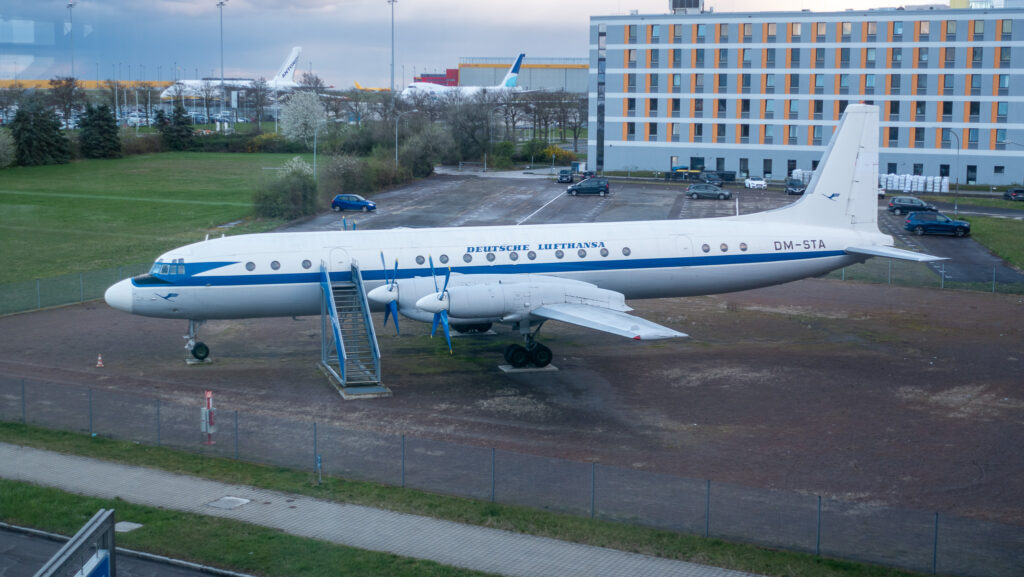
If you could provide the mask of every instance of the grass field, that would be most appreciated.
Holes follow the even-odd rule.
[[[165,153],[112,160],[87,160],[64,165],[10,168],[2,171],[0,190],[0,284],[150,261],[164,251],[214,234],[265,231],[281,223],[252,221],[251,193],[270,167],[280,167],[292,154]],[[245,219],[241,224],[230,229],[217,227]]]
[[[0,441],[148,467],[327,500],[357,504],[633,552],[701,563],[772,576],[803,577],[895,577],[917,575],[906,571],[722,541],[673,532],[428,493],[325,476],[321,485],[316,484],[311,473],[202,456],[127,442],[0,422]],[[338,567],[352,568],[346,575],[477,575],[471,572],[405,558],[330,545],[247,524],[72,495],[53,490],[0,480],[0,520],[71,535],[99,508],[115,508],[119,519],[140,522],[151,528],[118,536],[118,545],[236,570],[275,576],[338,575]],[[261,550],[259,558],[252,558],[247,552]]]

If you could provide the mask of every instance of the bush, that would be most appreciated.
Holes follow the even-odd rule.
[[[289,141],[277,133],[269,132],[250,138],[246,143],[245,149],[247,152],[262,153],[297,153],[302,152],[306,149],[301,143]]]
[[[4,128],[0,128],[0,169],[8,167],[14,163],[16,152],[14,139],[9,129]]]
[[[403,173],[410,173],[414,177],[425,177],[433,173],[434,166],[446,157],[454,154],[455,144],[449,133],[437,125],[427,125],[425,129],[406,140],[400,148],[399,156]]]
[[[551,145],[544,149],[543,153],[544,159],[550,159],[554,155],[556,164],[565,165],[577,159],[577,157],[573,152]]]
[[[137,136],[131,133],[122,139],[122,147],[124,155],[137,155],[158,153],[163,151],[162,140],[159,134],[149,133],[151,134],[140,134]]]
[[[317,189],[311,166],[298,157],[296,157],[286,163],[278,175],[267,180],[255,191],[253,196],[254,210],[257,216],[269,218],[281,218],[289,220],[316,213],[316,195]]]
[[[513,156],[514,160],[527,161],[544,162],[545,150],[548,146],[547,142],[543,140],[531,140],[523,143],[518,155]],[[550,160],[550,153],[546,157]]]

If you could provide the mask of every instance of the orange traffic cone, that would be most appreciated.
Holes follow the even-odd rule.
[[[97,368],[101,368],[104,367],[103,363],[102,354],[98,354],[98,356],[96,366]]]

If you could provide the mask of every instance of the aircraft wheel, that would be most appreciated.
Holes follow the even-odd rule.
[[[525,347],[517,344],[511,344],[505,350],[505,360],[514,367],[519,368],[526,366],[530,360],[530,356]]]
[[[206,359],[209,355],[210,351],[209,347],[202,342],[196,342],[193,347],[191,351],[192,355],[197,359],[201,361]]]
[[[529,353],[530,361],[536,366],[540,368],[547,366],[552,361],[553,357],[552,351],[544,345],[537,343],[528,351]]]

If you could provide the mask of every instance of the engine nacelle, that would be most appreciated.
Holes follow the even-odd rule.
[[[521,319],[535,309],[548,304],[565,303],[587,304],[620,311],[632,310],[625,304],[622,294],[581,283],[552,283],[495,283],[476,285],[451,286],[439,300],[439,293],[428,294],[416,302],[418,308],[432,312],[447,310],[450,316],[460,318],[486,318]]]

